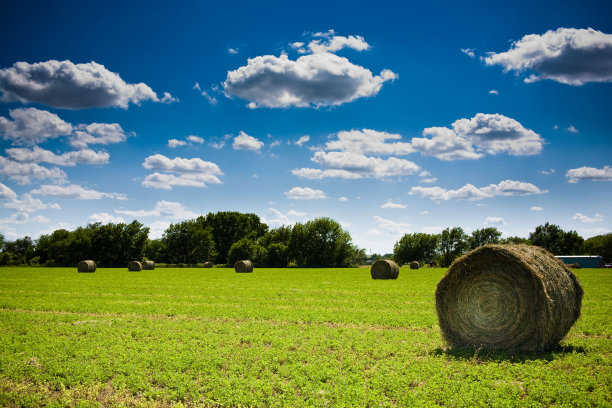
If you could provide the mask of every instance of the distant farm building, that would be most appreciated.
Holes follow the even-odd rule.
[[[603,258],[598,255],[584,255],[582,256],[555,256],[560,260],[566,264],[571,265],[577,264],[580,268],[596,268],[603,267]]]

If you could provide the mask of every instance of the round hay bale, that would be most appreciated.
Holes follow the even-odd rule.
[[[96,263],[92,260],[84,260],[79,262],[77,266],[78,272],[84,272],[86,273],[91,272],[95,272],[96,268]]]
[[[373,279],[397,279],[399,272],[399,266],[395,262],[388,260],[378,260],[371,266],[371,275]]]
[[[445,275],[438,284],[435,295],[438,319],[442,334],[451,347],[514,351],[541,351],[553,349],[567,333],[580,315],[583,290],[576,276],[560,261],[547,251],[539,247],[524,245],[485,245],[470,252],[454,261]]]
[[[211,268],[213,267],[213,263],[209,261],[208,261],[204,263],[203,267],[206,268]]]
[[[236,272],[241,273],[249,273],[253,272],[253,263],[249,260],[240,260],[242,261],[237,261],[234,266]]]
[[[142,264],[142,269],[145,270],[154,270],[155,268],[155,262],[150,260],[146,260],[148,261],[144,261],[140,264]]]
[[[130,261],[128,265],[128,270],[131,271],[141,271],[143,268],[142,263],[137,261]]]
[[[418,261],[412,261],[409,266],[410,266],[410,269],[419,269],[420,266]]]

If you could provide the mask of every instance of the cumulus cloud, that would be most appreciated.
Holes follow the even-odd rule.
[[[532,211],[538,212],[543,211],[543,208],[539,206],[533,206],[529,209]]]
[[[73,136],[70,141],[71,145],[78,148],[86,148],[88,145],[95,144],[105,145],[124,142],[128,136],[133,136],[134,133],[127,134],[118,123],[93,123],[88,125],[83,124],[78,126],[78,130],[75,131]]]
[[[72,125],[62,120],[55,114],[34,108],[19,108],[8,111],[12,120],[0,116],[0,130],[5,140],[11,140],[14,144],[27,145],[31,145],[43,142],[48,139],[71,134],[73,129]]]
[[[48,150],[36,146],[31,149],[25,148],[14,148],[6,149],[6,153],[12,160],[23,163],[48,163],[63,166],[74,166],[77,164],[104,164],[108,163],[110,155],[105,152],[86,149],[68,152],[58,155]]]
[[[341,202],[347,202],[348,200],[348,198],[344,196],[340,197],[338,200]]]
[[[304,212],[300,212],[293,209],[290,209],[287,213],[288,217],[289,216],[303,217],[307,215],[308,214]]]
[[[467,55],[471,58],[475,58],[475,50],[471,48],[463,48],[462,47],[461,52]]]
[[[179,146],[183,146],[187,144],[187,142],[176,139],[169,139],[168,142],[168,147],[173,148],[175,148]]]
[[[149,233],[149,239],[158,239],[162,237],[164,232],[165,232],[170,225],[171,223],[168,221],[162,220],[158,220],[149,225],[150,230]]]
[[[293,169],[291,172],[292,174],[301,178],[308,179],[338,178],[343,179],[358,179],[362,177],[361,175],[345,170],[329,169],[331,170],[324,170],[312,168],[301,168],[297,169]]]
[[[259,56],[248,60],[247,65],[229,72],[223,85],[226,96],[234,96],[250,101],[249,108],[265,107],[272,108],[337,106],[362,97],[376,96],[385,82],[395,80],[398,76],[386,68],[376,76],[368,69],[352,63],[346,58],[331,53],[345,47],[368,49],[367,43],[360,37],[350,37],[331,37],[327,41],[315,40],[309,46],[310,54],[292,60],[284,53],[277,57],[272,55]],[[297,48],[304,53],[305,49]]]
[[[159,101],[159,102],[167,104],[178,102],[179,102],[179,99],[175,97],[174,97],[168,92],[164,92],[162,97]]]
[[[409,143],[398,141],[399,142],[388,143],[389,140],[402,140],[401,135],[384,132],[369,129],[342,131],[337,133],[336,139],[326,143],[325,150],[336,150],[353,153],[383,155],[406,155],[414,152],[413,146]]]
[[[597,213],[592,217],[587,216],[577,212],[572,218],[576,220],[578,220],[584,223],[595,223],[603,221],[604,218],[602,214]]]
[[[544,141],[539,134],[525,128],[517,121],[500,114],[487,114],[479,113],[471,119],[459,119],[452,124],[452,128],[438,127],[432,127],[424,129],[423,134],[432,138],[412,138],[412,146],[424,155],[437,157],[442,160],[473,159],[481,158],[486,153],[494,155],[501,153],[519,156],[540,154]]]
[[[507,224],[506,223],[504,219],[505,218],[499,217],[489,216],[491,217],[487,217],[484,222],[484,225],[499,225],[499,226]]]
[[[256,138],[249,135],[242,131],[235,137],[232,144],[233,149],[238,150],[251,150],[259,152],[264,145],[265,144]]]
[[[490,184],[489,186],[478,188],[471,184],[468,184],[456,190],[447,190],[440,187],[412,187],[410,194],[419,196],[423,198],[428,198],[434,201],[463,200],[473,201],[498,196],[521,196],[546,193],[546,190],[542,190],[530,183],[510,180],[505,180],[497,184]]]
[[[305,143],[306,143],[310,140],[310,136],[309,135],[305,135],[301,137],[294,143],[297,145],[301,146]]]
[[[284,193],[289,199],[300,200],[324,199],[328,197],[326,197],[323,191],[317,189],[313,189],[308,187],[295,187]]]
[[[187,173],[211,175],[221,175],[223,174],[220,169],[215,163],[204,161],[202,159],[198,158],[189,159],[177,157],[172,159],[160,154],[156,154],[146,158],[142,166],[147,169],[161,171],[180,173]]]
[[[312,53],[334,53],[344,48],[350,48],[357,51],[364,51],[370,49],[370,45],[365,40],[362,36],[355,35],[345,36],[340,36],[334,35],[333,29],[325,33],[316,33],[312,36],[316,38],[309,42],[307,46],[308,50]],[[299,52],[303,53],[308,52],[300,47],[295,47]],[[294,46],[300,43],[293,43]]]
[[[571,125],[565,129],[567,131],[571,133],[579,133],[579,130],[578,129],[573,126],[575,125]]]
[[[195,187],[203,188],[207,187],[207,184],[220,184],[221,182],[218,177],[212,174],[180,174],[178,175],[155,172],[146,176],[142,183],[142,185],[146,187],[163,189],[168,190],[172,190],[172,186]]]
[[[4,184],[0,182],[0,200],[12,200],[16,199],[17,195],[13,190]]]
[[[168,102],[175,99],[166,92],[161,100],[149,86],[143,83],[133,84],[128,84],[116,73],[111,72],[102,65],[94,62],[75,64],[69,60],[62,61],[50,60],[32,64],[25,62],[18,62],[9,68],[0,69],[0,89],[2,93],[1,100],[5,102],[19,101],[23,103],[34,102],[57,108],[79,109],[99,107],[120,107],[126,109],[130,103],[138,105],[143,101]]]
[[[284,214],[276,209],[272,208],[268,208],[265,215],[262,218],[262,222],[269,225],[274,226],[279,226],[288,225],[292,224],[289,219],[287,215]]]
[[[42,216],[38,216],[31,218],[27,212],[18,212],[11,214],[10,218],[0,219],[0,226],[4,227],[5,225],[10,224],[23,224],[32,222],[45,223],[51,222],[49,218]],[[11,230],[11,235],[13,235],[14,230]]]
[[[0,156],[0,177],[6,177],[17,182],[19,184],[30,184],[33,178],[38,180],[47,179],[56,182],[64,182],[66,178],[66,174],[60,169],[56,167],[50,169],[39,165],[35,163],[22,163],[10,160],[6,157]]]
[[[116,224],[125,223],[125,220],[121,217],[117,217],[112,215],[105,212],[100,212],[102,213],[95,213],[91,214],[88,218],[92,223],[96,223],[107,224],[111,223]]]
[[[568,170],[565,175],[569,183],[576,183],[583,180],[602,181],[612,181],[612,167],[606,165],[603,168],[599,169],[585,166],[578,168]]]
[[[203,138],[196,135],[191,135],[187,136],[187,141],[192,142],[190,143],[202,144],[204,143],[204,139]]]
[[[366,156],[362,154],[347,152],[327,152],[319,151],[310,159],[324,168],[334,170],[340,170],[350,173],[355,176],[380,178],[389,177],[411,175],[415,174],[419,169],[418,165],[411,161],[393,157],[386,159]]]
[[[40,188],[32,190],[31,193],[40,195],[82,200],[97,200],[105,198],[120,200],[127,200],[127,196],[125,194],[115,193],[107,193],[85,188],[77,185],[72,184],[70,185],[42,185]]]
[[[410,228],[410,224],[403,222],[399,222],[382,218],[378,216],[374,216],[378,229],[386,233],[395,235],[399,235],[404,234],[408,232]]]
[[[491,52],[484,60],[486,65],[501,65],[505,72],[514,71],[518,74],[531,71],[531,75],[524,79],[526,83],[549,79],[566,84],[579,86],[589,82],[612,82],[612,36],[593,29],[558,28],[555,32],[551,30],[541,35],[533,34],[525,36],[518,41],[514,42],[508,51],[500,53]]]
[[[499,95],[499,92],[496,90],[493,89],[489,91],[489,94],[495,95]]]
[[[403,209],[407,208],[407,205],[398,203],[393,203],[391,199],[388,199],[387,202],[382,205],[381,208],[386,209]]]
[[[10,202],[4,203],[4,207],[9,208],[15,209],[24,212],[33,212],[46,209],[48,208],[57,210],[61,209],[59,204],[55,203],[50,204],[44,203],[39,199],[32,197],[32,194],[26,193],[21,196],[21,199],[13,198]]]
[[[116,213],[135,217],[168,217],[174,219],[186,219],[198,217],[198,214],[187,209],[181,203],[177,202],[161,200],[157,202],[154,208],[150,210],[125,210],[119,209],[115,210]]]

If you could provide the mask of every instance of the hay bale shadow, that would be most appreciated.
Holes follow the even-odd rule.
[[[555,347],[545,352],[524,352],[516,351],[516,352],[501,350],[490,350],[475,348],[450,347],[446,348],[439,347],[433,350],[429,355],[436,356],[441,356],[456,360],[470,361],[483,363],[492,362],[501,362],[520,363],[539,360],[551,361],[569,354],[587,354],[586,348],[579,346],[575,346],[567,344],[563,345],[560,344]]]

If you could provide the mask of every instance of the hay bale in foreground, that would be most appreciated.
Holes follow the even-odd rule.
[[[372,265],[371,270],[371,275],[373,279],[397,279],[399,272],[399,266],[395,262],[388,260],[378,260]]]
[[[411,269],[419,269],[420,266],[418,261],[413,261],[409,264],[410,268]]]
[[[144,261],[140,264],[142,264],[142,269],[145,270],[154,270],[155,268],[155,262],[150,260],[146,260],[148,261]]]
[[[243,260],[241,261],[237,261],[234,266],[236,272],[241,273],[249,273],[253,272],[253,263],[249,260]]]
[[[547,251],[539,247],[524,245],[485,245],[455,260],[438,284],[435,295],[438,320],[443,336],[452,347],[480,348],[494,350],[519,351],[537,351],[550,350],[565,336],[580,314],[583,290],[576,276],[560,261]]]
[[[143,268],[142,263],[137,261],[130,261],[128,265],[128,270],[131,271],[141,271]]]
[[[204,263],[203,267],[206,268],[211,268],[213,267],[213,263],[209,261],[208,261]]]
[[[79,262],[77,266],[78,272],[86,272],[92,273],[90,272],[95,272],[97,267],[95,262],[92,260],[84,260]]]

